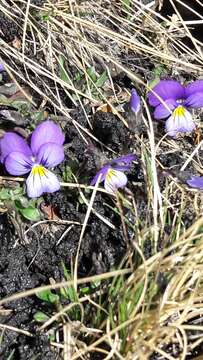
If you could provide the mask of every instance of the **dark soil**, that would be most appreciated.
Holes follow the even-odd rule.
[[[51,277],[58,282],[64,278],[62,262],[70,269],[71,263],[76,254],[81,227],[75,225],[67,235],[57,244],[60,237],[67,228],[63,225],[46,225],[40,226],[30,231],[25,238],[19,238],[7,215],[0,216],[1,223],[0,244],[1,248],[0,259],[0,297],[3,298],[9,295],[44,284],[48,284]],[[78,273],[79,277],[105,272],[120,262],[126,250],[126,244],[124,243],[119,215],[103,205],[104,201],[109,202],[109,198],[99,194],[95,198],[94,207],[96,211],[115,225],[115,232],[95,216],[91,214],[80,251]],[[7,316],[1,316],[0,322],[29,331],[35,334],[34,338],[30,339],[13,331],[5,331],[0,350],[0,354],[7,358],[13,349],[15,348],[14,359],[31,359],[32,355],[40,354],[42,359],[58,359],[58,354],[47,348],[49,339],[36,333],[33,318],[34,313],[42,307],[42,302],[36,296],[12,302],[8,308],[13,311]],[[55,194],[45,196],[44,205],[53,207],[55,213],[60,219],[65,220],[83,222],[86,212],[86,206],[78,202],[78,190],[62,190]],[[86,175],[93,176],[95,172],[94,153],[90,162],[90,155],[87,162],[87,155],[83,144],[74,128],[69,126],[68,137],[71,141],[69,150],[73,157],[78,155],[78,170],[85,165],[86,169]],[[121,131],[119,126],[118,131],[118,143],[120,143]],[[68,157],[65,163],[69,163],[70,159]],[[116,137],[114,133],[114,140],[116,143]],[[17,245],[13,247],[17,239]]]
[[[200,2],[191,0],[184,0],[184,2],[180,3],[176,1],[174,1],[174,3],[175,7],[180,15],[184,21],[198,21],[201,19],[194,13],[202,14],[202,5]],[[197,24],[193,24],[190,28],[191,33],[193,37],[202,42],[203,42],[203,25],[199,23]],[[164,0],[163,5],[161,11],[161,15],[166,17],[167,18],[171,17],[176,12],[170,1]],[[188,39],[184,39],[185,43],[190,46],[193,46],[192,42]]]
[[[11,214],[0,215],[1,224],[0,229],[0,297],[2,298],[21,291],[45,284],[49,284],[50,277],[58,282],[64,279],[62,263],[69,269],[76,254],[81,227],[75,224],[61,242],[59,239],[68,226],[54,224],[48,225],[40,225],[27,233],[26,237],[20,237],[13,224]],[[94,204],[94,209],[115,226],[116,230],[111,229],[93,214],[90,217],[82,243],[80,252],[78,273],[79,277],[106,272],[119,263],[126,252],[126,245],[124,240],[120,218],[114,211],[104,205],[106,202],[114,208],[114,200],[103,194],[97,194]],[[0,323],[12,326],[30,331],[35,336],[31,338],[13,331],[5,330],[0,350],[1,359],[7,359],[12,350],[14,351],[13,359],[30,359],[35,355],[39,354],[41,359],[59,359],[59,354],[48,346],[48,339],[45,335],[38,333],[36,323],[33,319],[34,314],[40,310],[45,310],[47,314],[52,314],[53,308],[48,306],[36,297],[35,296],[11,302],[3,309],[9,309],[12,313],[0,316]],[[103,156],[110,158],[109,152],[103,150],[95,144],[91,144],[88,148],[80,139],[77,130],[71,125],[67,125],[66,136],[68,148],[65,163],[58,167],[57,172],[61,175],[65,165],[69,165],[73,160],[77,158],[76,172],[80,182],[89,181],[95,173],[95,169],[103,160]],[[93,133],[108,146],[113,145],[115,150],[122,154],[128,141],[128,147],[132,148],[132,136],[114,115],[99,113],[92,118],[93,124]],[[79,192],[74,189],[62,189],[60,192],[44,196],[44,203],[40,206],[52,206],[56,215],[61,219],[83,223],[87,207],[79,201]],[[151,218],[147,205],[147,198],[142,168],[138,162],[132,169],[129,175],[129,187],[136,196],[138,215],[141,222]],[[183,164],[184,160],[181,155],[175,154],[169,158],[162,154],[159,159],[167,168]],[[194,219],[195,215],[189,207],[184,217],[188,227]],[[151,243],[146,242],[144,252],[147,259],[152,254]],[[124,209],[132,224],[135,218],[129,211]],[[20,228],[24,229],[25,224],[19,223]],[[178,198],[171,199],[175,205]],[[110,121],[114,129],[111,133]],[[170,229],[166,229],[166,234],[170,233]],[[158,247],[162,248],[162,239]],[[85,122],[81,116],[81,124]]]

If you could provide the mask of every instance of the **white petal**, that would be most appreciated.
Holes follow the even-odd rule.
[[[59,180],[57,179],[56,175],[42,166],[40,165],[35,165],[32,169],[32,170],[26,182],[27,188],[27,193],[30,198],[35,198],[40,196],[44,193],[51,193],[56,191],[59,190],[60,186]]]
[[[115,170],[111,168],[110,168],[107,173],[105,179],[104,186],[107,191],[111,192],[115,192],[118,188],[122,188],[126,186],[127,182],[127,176],[121,171]]]
[[[194,130],[195,128],[195,124],[192,117],[192,114],[182,106],[180,104],[173,112],[166,122],[165,127],[166,127],[166,131],[168,135],[173,137],[174,135],[175,137],[178,132],[190,132]]]

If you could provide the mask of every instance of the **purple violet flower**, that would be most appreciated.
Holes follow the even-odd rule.
[[[130,103],[130,107],[131,111],[132,111],[136,114],[138,113],[141,107],[141,103],[139,95],[138,95],[136,90],[134,89],[133,88],[131,92]]]
[[[0,72],[4,71],[5,70],[4,65],[4,64],[0,62]]]
[[[189,186],[195,188],[197,188],[203,190],[203,176],[191,176],[191,178],[186,181]]]
[[[97,173],[91,182],[91,185],[95,185],[100,175],[101,175],[100,182],[104,182],[104,186],[107,191],[113,193],[119,188],[122,188],[126,186],[127,182],[127,177],[124,173],[124,171],[128,171],[130,168],[131,164],[136,158],[137,157],[133,154],[130,154],[123,156],[113,160],[107,164],[102,167]]]
[[[0,161],[4,164],[7,171],[12,175],[17,175],[15,176],[23,175],[30,172],[30,173],[26,181],[27,191],[28,196],[31,198],[39,197],[46,192],[51,193],[59,190],[60,184],[55,174],[46,168],[53,168],[64,160],[64,152],[63,148],[64,138],[61,128],[52,121],[47,120],[36,127],[32,134],[31,138],[30,147],[21,136],[11,132],[6,133],[2,139],[0,139]]]
[[[148,94],[148,98],[149,104],[155,108],[154,114],[154,118],[158,120],[161,119],[168,118],[166,121],[165,128],[168,135],[172,137],[176,137],[177,133],[182,132],[190,132],[194,130],[196,126],[192,118],[192,114],[188,110],[188,108],[198,108],[203,107],[203,80],[198,80],[191,83],[185,87],[175,80],[161,80],[158,84],[153,87],[153,93],[150,91]],[[163,100],[161,102],[157,96],[158,96]]]

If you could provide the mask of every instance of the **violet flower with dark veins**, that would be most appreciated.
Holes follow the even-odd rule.
[[[141,107],[141,105],[140,96],[138,95],[136,90],[134,89],[133,88],[131,92],[130,103],[130,109],[136,114],[138,113]]]
[[[185,182],[190,186],[190,187],[195,188],[202,190],[203,190],[203,176],[190,176],[192,177]]]
[[[130,131],[134,131],[133,132],[138,134],[138,135],[142,133],[144,129],[143,124],[142,112],[141,110],[142,108],[141,99],[136,90],[134,89],[131,90],[131,94],[130,101],[124,106],[125,110],[125,118],[128,125]]]
[[[36,127],[31,136],[30,147],[21,136],[11,132],[7,132],[1,140],[0,138],[0,160],[4,165],[9,174],[17,176],[26,174],[30,172],[30,173],[26,181],[27,193],[30,198],[40,197],[44,193],[51,193],[59,190],[60,184],[55,174],[51,172],[48,168],[53,168],[63,161],[64,155],[63,143],[65,138],[60,127],[53,122],[54,121],[47,120]]]
[[[191,112],[187,109],[194,108],[192,109],[203,107],[203,80],[198,80],[193,82],[186,86],[181,85],[178,81],[174,80],[162,80],[152,88],[153,94],[151,90],[148,94],[148,98],[149,104],[155,108],[154,114],[154,118],[158,120],[161,119],[168,118],[165,124],[165,128],[168,135],[172,137],[176,137],[177,133],[192,132],[196,127],[196,126],[193,120]],[[162,103],[156,95],[156,94],[162,99]]]
[[[127,182],[127,177],[124,173],[124,171],[126,171],[130,170],[130,167],[132,163],[136,158],[137,157],[133,154],[130,154],[123,156],[113,160],[103,166],[97,173],[91,182],[91,185],[95,185],[98,180],[98,179],[100,175],[100,182],[104,182],[104,186],[107,191],[112,193],[116,192],[118,188],[122,188],[126,186]]]

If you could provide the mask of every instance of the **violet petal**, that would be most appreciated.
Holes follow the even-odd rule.
[[[16,134],[11,132],[7,132],[1,140],[0,138],[0,147],[1,159],[0,157],[1,162],[4,162],[5,158],[12,152],[14,151],[23,153],[28,156],[32,156],[32,154],[31,150],[28,145],[22,137]]]
[[[38,152],[36,162],[39,164],[41,164],[47,168],[55,167],[56,166],[61,163],[64,159],[64,151],[63,146],[57,144],[51,143],[44,143],[40,148]]]
[[[110,165],[106,165],[104,166],[100,169],[92,180],[90,184],[92,186],[94,186],[96,184],[99,177],[101,174],[100,182],[104,181],[109,168],[110,168]]]
[[[137,114],[139,112],[141,105],[140,98],[135,89],[132,89],[131,93],[130,102],[130,108],[133,112]]]
[[[136,155],[134,154],[128,154],[126,155],[125,155],[121,157],[114,159],[110,162],[111,166],[115,166],[113,165],[118,164],[120,166],[127,165],[127,166],[131,165],[131,163],[137,159]]]
[[[25,154],[21,152],[15,152],[12,152],[6,157],[5,162],[5,167],[8,173],[12,175],[22,175],[27,173],[31,170],[32,166],[32,162],[30,158]]]
[[[152,88],[153,92],[149,91],[148,96],[148,100],[150,105],[155,107],[161,103],[160,101],[154,93],[156,93],[162,100],[173,99],[175,100],[180,99],[184,99],[185,97],[185,89],[178,81],[174,80],[160,80],[160,82]]]
[[[203,107],[203,92],[197,92],[193,94],[192,94],[189,96],[187,98],[185,102],[185,106],[195,108],[199,108]]]
[[[130,169],[130,165],[118,165],[116,164],[111,166],[112,168],[113,169],[124,172],[125,171],[129,171]]]
[[[167,99],[169,100],[165,100],[165,102],[166,106],[162,105],[164,104],[159,104],[155,109],[154,114],[154,118],[158,120],[161,119],[163,119],[171,115],[171,112],[170,113],[169,108],[171,111],[177,107],[178,104],[177,104],[176,100],[172,99]]]
[[[37,154],[41,146],[46,143],[50,143],[51,142],[59,145],[63,145],[65,138],[60,127],[52,121],[51,120],[47,120],[42,123],[36,127],[36,128],[32,134],[31,141],[31,148],[33,152],[34,155],[38,155]]]
[[[44,193],[52,193],[59,190],[60,189],[60,185],[59,181],[54,173],[53,173],[47,169],[40,165],[37,165],[33,166],[32,170],[29,176],[26,181],[27,191],[28,197],[32,198],[36,198],[41,196]]]
[[[110,168],[107,173],[105,179],[104,186],[107,191],[114,193],[118,188],[122,188],[126,186],[127,182],[127,177],[123,172]]]
[[[203,80],[197,80],[187,85],[185,89],[186,98],[190,96],[191,95],[192,95],[197,92],[200,93],[198,92],[203,92]]]
[[[5,69],[4,64],[2,63],[0,63],[0,72],[4,71]]]
[[[203,176],[192,176],[191,178],[186,181],[186,182],[189,186],[194,188],[203,189]]]

